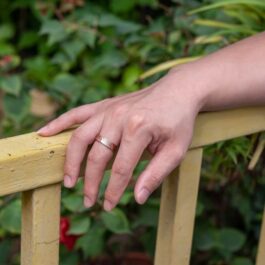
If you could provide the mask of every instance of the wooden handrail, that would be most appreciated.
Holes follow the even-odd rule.
[[[41,137],[34,133],[17,136],[0,140],[0,196],[33,189],[62,181],[63,166],[66,146],[73,131],[69,130],[52,137]],[[238,137],[243,135],[247,135],[265,130],[265,107],[258,107],[254,108],[248,108],[218,112],[212,112],[200,114],[196,121],[193,140],[190,148],[192,149],[205,146],[213,143]],[[142,160],[150,159],[149,155],[145,153],[142,158]],[[111,162],[108,167],[110,169]]]
[[[41,137],[34,133],[27,134],[0,140],[0,196],[18,192],[22,192],[22,224],[21,265],[58,265],[59,249],[60,193],[66,147],[73,130],[69,130],[52,137]],[[155,265],[185,265],[189,264],[198,191],[203,150],[204,146],[221,141],[235,138],[241,136],[265,131],[265,107],[258,107],[200,114],[196,120],[193,139],[190,148],[180,166],[173,171],[163,183],[155,260]],[[257,258],[257,265],[264,264],[265,234],[265,211]],[[141,159],[145,160],[151,157],[145,152]],[[107,167],[111,168],[112,160]]]

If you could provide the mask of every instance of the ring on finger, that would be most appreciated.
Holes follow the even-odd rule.
[[[117,147],[117,145],[108,140],[108,138],[101,136],[103,135],[98,134],[95,139],[95,141],[99,142],[100,143],[104,146],[111,150],[113,153]]]

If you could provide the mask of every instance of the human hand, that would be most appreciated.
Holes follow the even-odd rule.
[[[52,136],[76,124],[82,124],[73,133],[67,148],[64,170],[64,183],[66,187],[74,187],[80,172],[80,166],[85,156],[88,145],[94,144],[88,153],[84,181],[84,192],[85,196],[84,203],[86,207],[90,207],[96,202],[101,181],[108,162],[113,157],[113,152],[105,146],[95,140],[96,136],[100,134],[119,147],[112,167],[110,180],[105,192],[104,209],[110,211],[118,202],[132,177],[133,171],[145,149],[149,151],[153,157],[146,168],[140,175],[135,186],[135,198],[138,203],[143,204],[151,194],[180,162],[188,148],[191,141],[195,117],[201,108],[203,100],[202,93],[196,92],[198,83],[190,78],[189,71],[184,66],[181,70],[169,72],[166,76],[151,86],[142,90],[75,108],[63,114],[37,132],[42,136]]]

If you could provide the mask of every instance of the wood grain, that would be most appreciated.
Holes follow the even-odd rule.
[[[58,265],[59,259],[59,231],[60,209],[60,196],[61,184],[55,184],[29,191],[23,192],[22,197],[22,228],[21,251],[21,265]]]
[[[202,148],[189,151],[178,169],[177,169],[167,178],[163,184],[160,208],[159,221],[155,259],[155,265],[188,265],[190,260],[190,255],[192,242],[196,208],[202,157]]]
[[[35,132],[27,134],[0,140],[0,196],[8,194],[32,189],[43,186],[60,182],[63,177],[63,168],[66,146],[72,133],[72,129],[55,136],[46,138],[38,136]],[[209,113],[200,114],[196,122],[193,140],[190,148],[197,148],[220,141],[229,139],[258,132],[265,131],[265,107],[251,108]],[[149,159],[150,157],[146,152],[141,159]],[[108,166],[110,169],[111,163]]]

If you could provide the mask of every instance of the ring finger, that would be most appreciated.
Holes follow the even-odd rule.
[[[84,195],[85,193],[84,204],[86,207],[90,207],[96,202],[98,195],[99,188],[107,165],[113,155],[113,151],[103,144],[97,141],[95,141],[88,155],[86,169],[85,174]],[[104,137],[109,142],[117,146],[119,143],[121,136],[121,132],[120,128],[115,127],[115,129],[110,129],[113,128],[113,122],[105,121],[103,124],[102,128],[100,132],[100,136]]]

